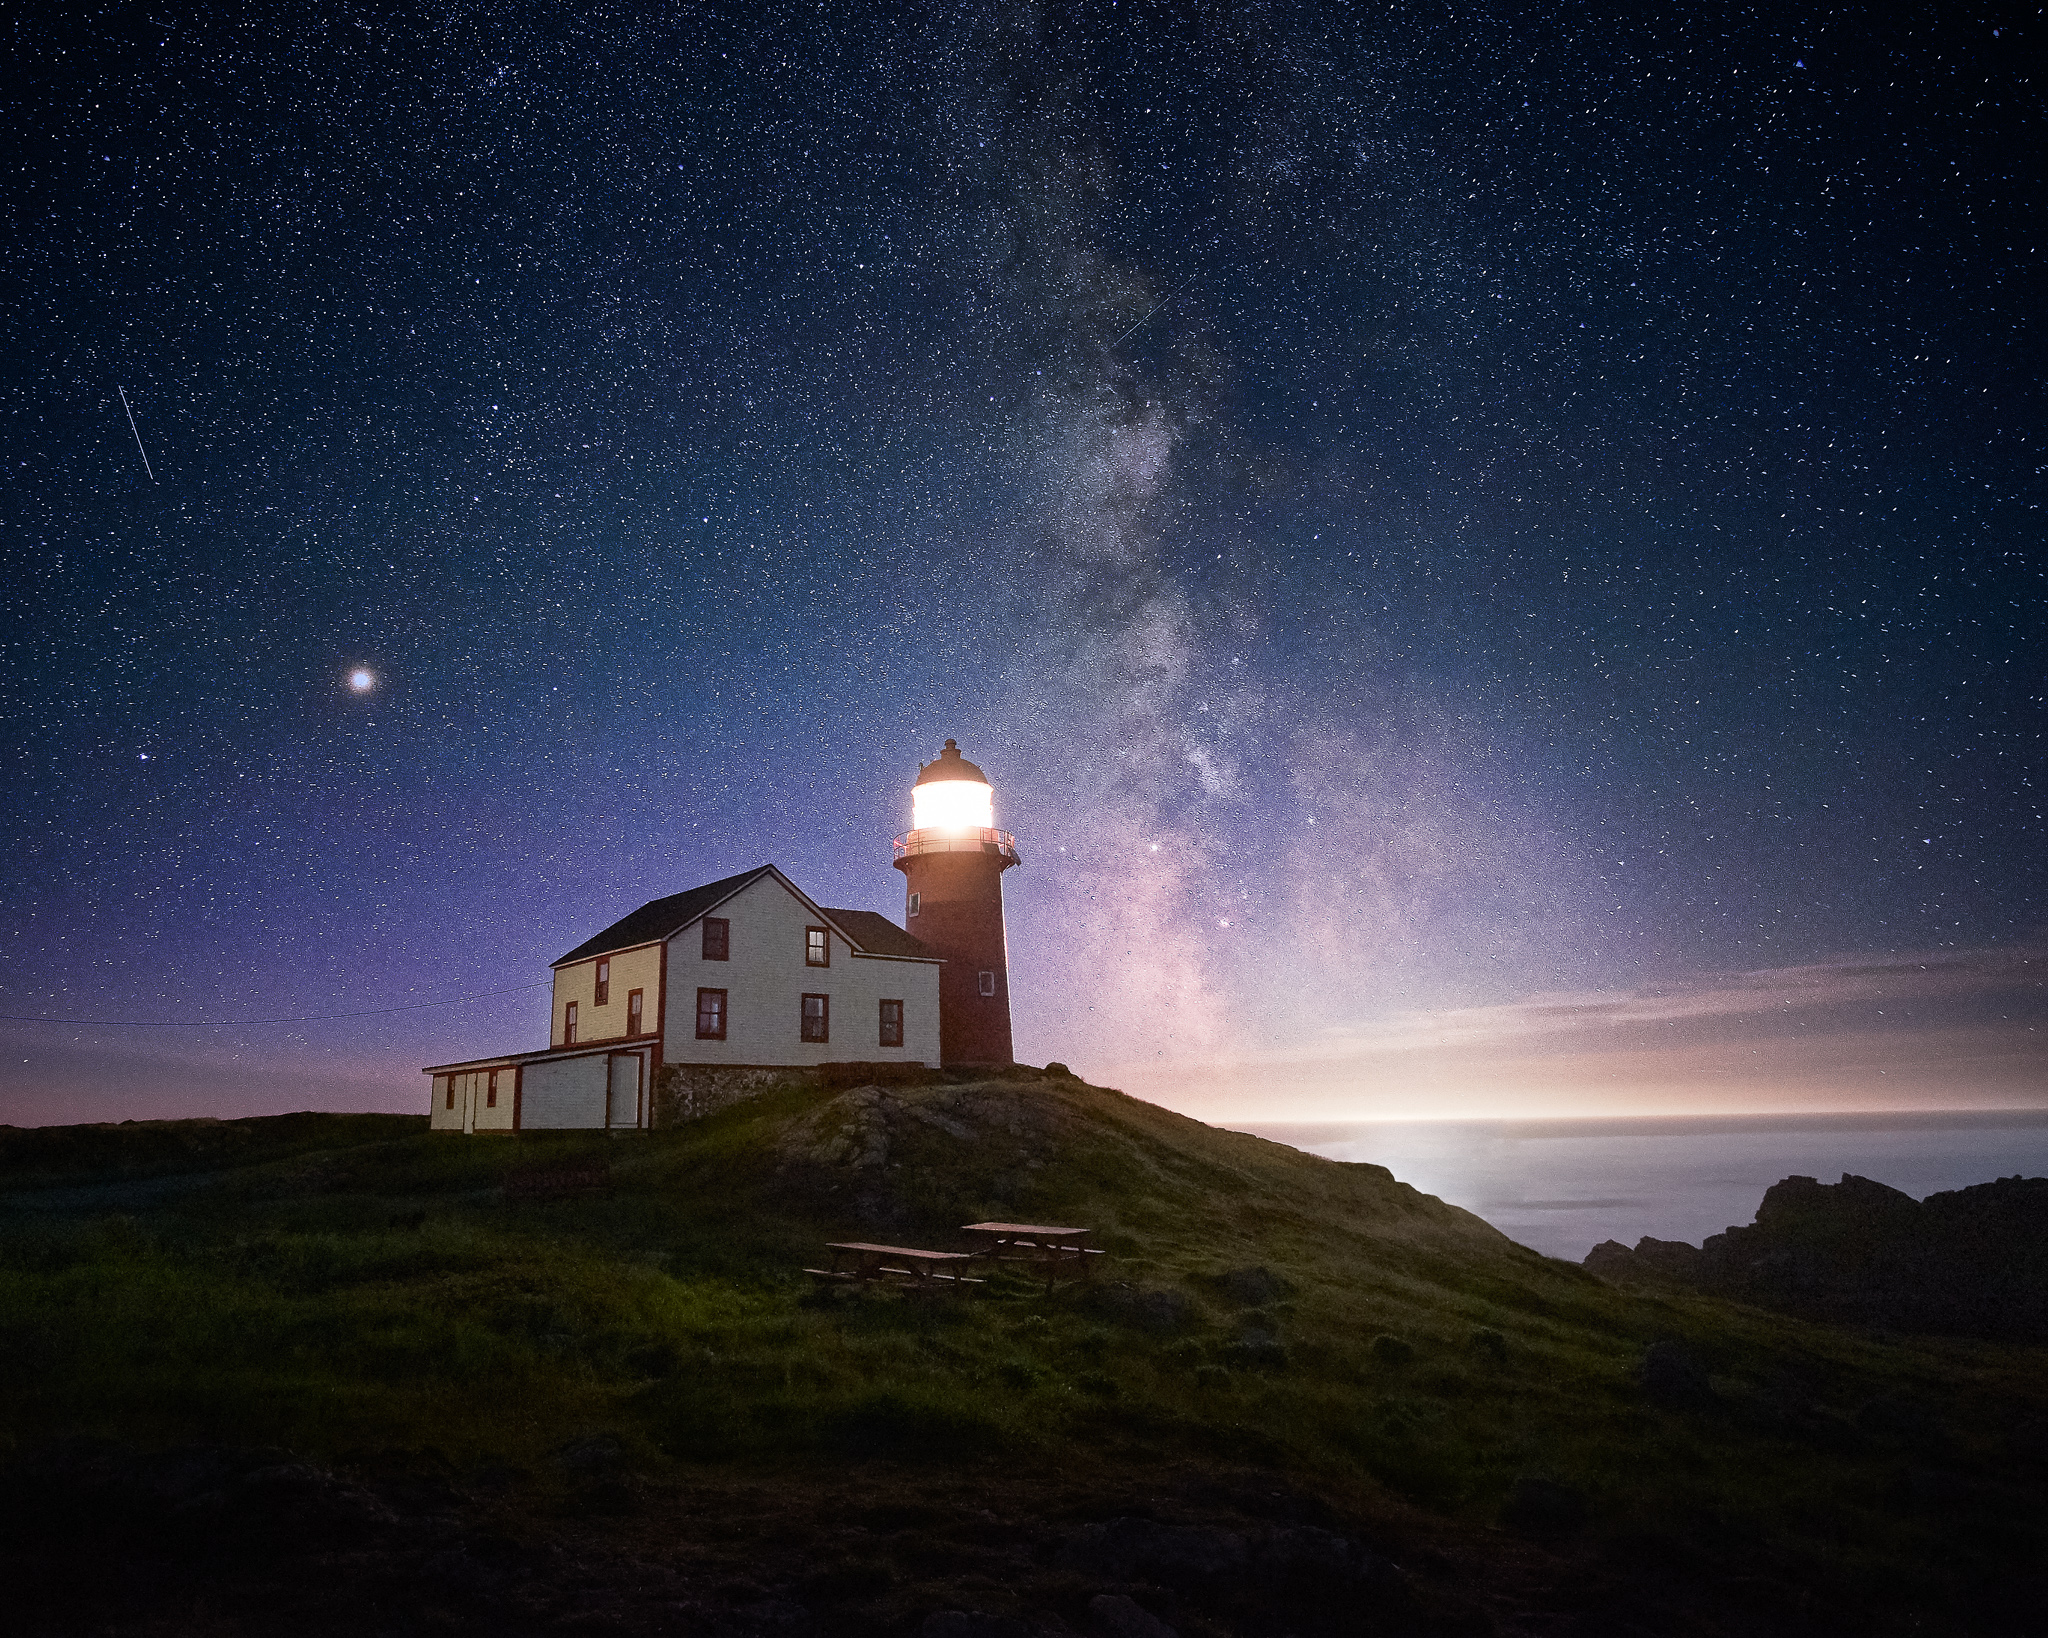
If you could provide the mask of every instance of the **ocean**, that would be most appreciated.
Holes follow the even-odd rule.
[[[2048,1176],[2048,1110],[1931,1113],[1413,1122],[1243,1126],[1239,1129],[1333,1159],[1377,1163],[1423,1192],[1468,1209],[1517,1241],[1551,1256],[1579,1261],[1593,1245],[1610,1238],[1631,1246],[1642,1236],[1699,1244],[1704,1237],[1752,1220],[1765,1189],[1786,1176],[1807,1175],[1832,1184],[1846,1172],[1873,1179],[1917,1197],[2010,1175]]]

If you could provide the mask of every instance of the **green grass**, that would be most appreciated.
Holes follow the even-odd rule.
[[[1524,1479],[1547,1478],[1582,1493],[1591,1517],[1582,1538],[1617,1565],[1870,1591],[1874,1609],[1939,1619],[1960,1586],[2001,1579],[2048,1549],[2039,1515],[2042,1351],[1854,1336],[1690,1295],[1614,1290],[1370,1168],[1323,1161],[1074,1083],[1049,1080],[834,1096],[792,1088],[684,1130],[614,1140],[597,1133],[468,1140],[346,1116],[219,1124],[203,1145],[171,1128],[0,1143],[0,1440],[17,1447],[62,1431],[165,1444],[196,1440],[282,1445],[332,1459],[371,1450],[436,1450],[455,1463],[535,1467],[572,1439],[608,1434],[643,1468],[799,1475],[819,1463],[1260,1464],[1306,1486],[1421,1510],[1454,1531],[1491,1529]],[[1056,1293],[1001,1274],[973,1301],[815,1288],[799,1271],[829,1238],[956,1246],[959,1224],[991,1216],[1087,1223],[1111,1252],[1095,1285]],[[508,1167],[597,1154],[614,1163],[609,1196],[541,1204],[508,1202],[499,1184]],[[1692,1410],[1646,1403],[1632,1377],[1644,1347],[1681,1338],[1708,1363],[1716,1401]]]

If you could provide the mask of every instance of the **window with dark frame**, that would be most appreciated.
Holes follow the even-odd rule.
[[[727,1036],[727,990],[700,988],[697,992],[697,1015],[696,1038],[722,1040]]]
[[[637,1037],[642,1033],[644,1017],[644,990],[634,989],[629,992],[627,1000],[627,1015],[626,1032],[629,1037]]]
[[[807,966],[823,968],[830,965],[829,929],[819,926],[806,927],[806,941],[805,958]]]
[[[915,917],[919,915],[921,907],[921,892],[912,892],[908,895],[907,908],[907,917]]]
[[[564,1015],[563,1041],[565,1045],[575,1044],[577,1040],[578,1026],[578,1003],[572,1001],[565,1004]]]
[[[595,965],[594,996],[594,1005],[603,1006],[608,1004],[611,965],[608,959],[600,959]]]
[[[496,1108],[498,1104],[499,1072],[494,1070],[489,1072],[487,1081],[486,1108]]]
[[[882,999],[879,1004],[879,1045],[883,1047],[901,1047],[903,1043],[903,1002],[899,999]]]
[[[989,970],[984,970],[979,973],[979,994],[984,997],[993,997],[996,993],[996,976],[994,972]]]
[[[454,1076],[446,1077],[445,1108],[452,1111],[455,1106],[456,1085]]]
[[[802,998],[800,1039],[806,1043],[824,1043],[829,1041],[829,995],[805,993]]]
[[[702,959],[724,961],[729,959],[730,922],[728,918],[705,918],[702,924]]]

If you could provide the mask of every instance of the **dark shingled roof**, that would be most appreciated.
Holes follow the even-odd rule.
[[[647,903],[561,957],[551,965],[555,966],[668,938],[763,876],[776,874],[773,866],[765,866]],[[876,912],[826,909],[820,911],[844,932],[860,951],[880,955],[938,960],[939,953]]]
[[[896,925],[883,915],[868,910],[824,909],[824,913],[865,952],[879,955],[942,960],[937,951]]]
[[[550,964],[556,966],[607,952],[668,938],[759,877],[773,873],[773,866],[763,866],[750,871],[647,903]]]

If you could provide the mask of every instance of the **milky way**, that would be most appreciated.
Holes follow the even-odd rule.
[[[918,761],[950,735],[989,773],[1028,863],[1008,877],[1019,1047],[1144,1089],[1277,1110],[1493,1107],[1521,1086],[1563,1108],[1583,1081],[1626,1106],[1899,1100],[1880,1072],[1910,1059],[1912,1101],[2010,1102],[2040,1088],[2042,588],[2038,111],[2027,26],[1949,16],[1244,7],[1102,5],[1003,8],[663,7],[24,12],[15,24],[5,285],[6,864],[0,1012],[159,1021],[326,1014],[503,989],[642,900],[772,860],[825,902],[901,911],[888,853]],[[187,1033],[5,1024],[0,1120],[418,1102],[417,1063],[533,1044],[544,1005],[535,992],[383,1019]],[[1570,1052],[1534,1069],[1523,1045],[1565,1032]]]

